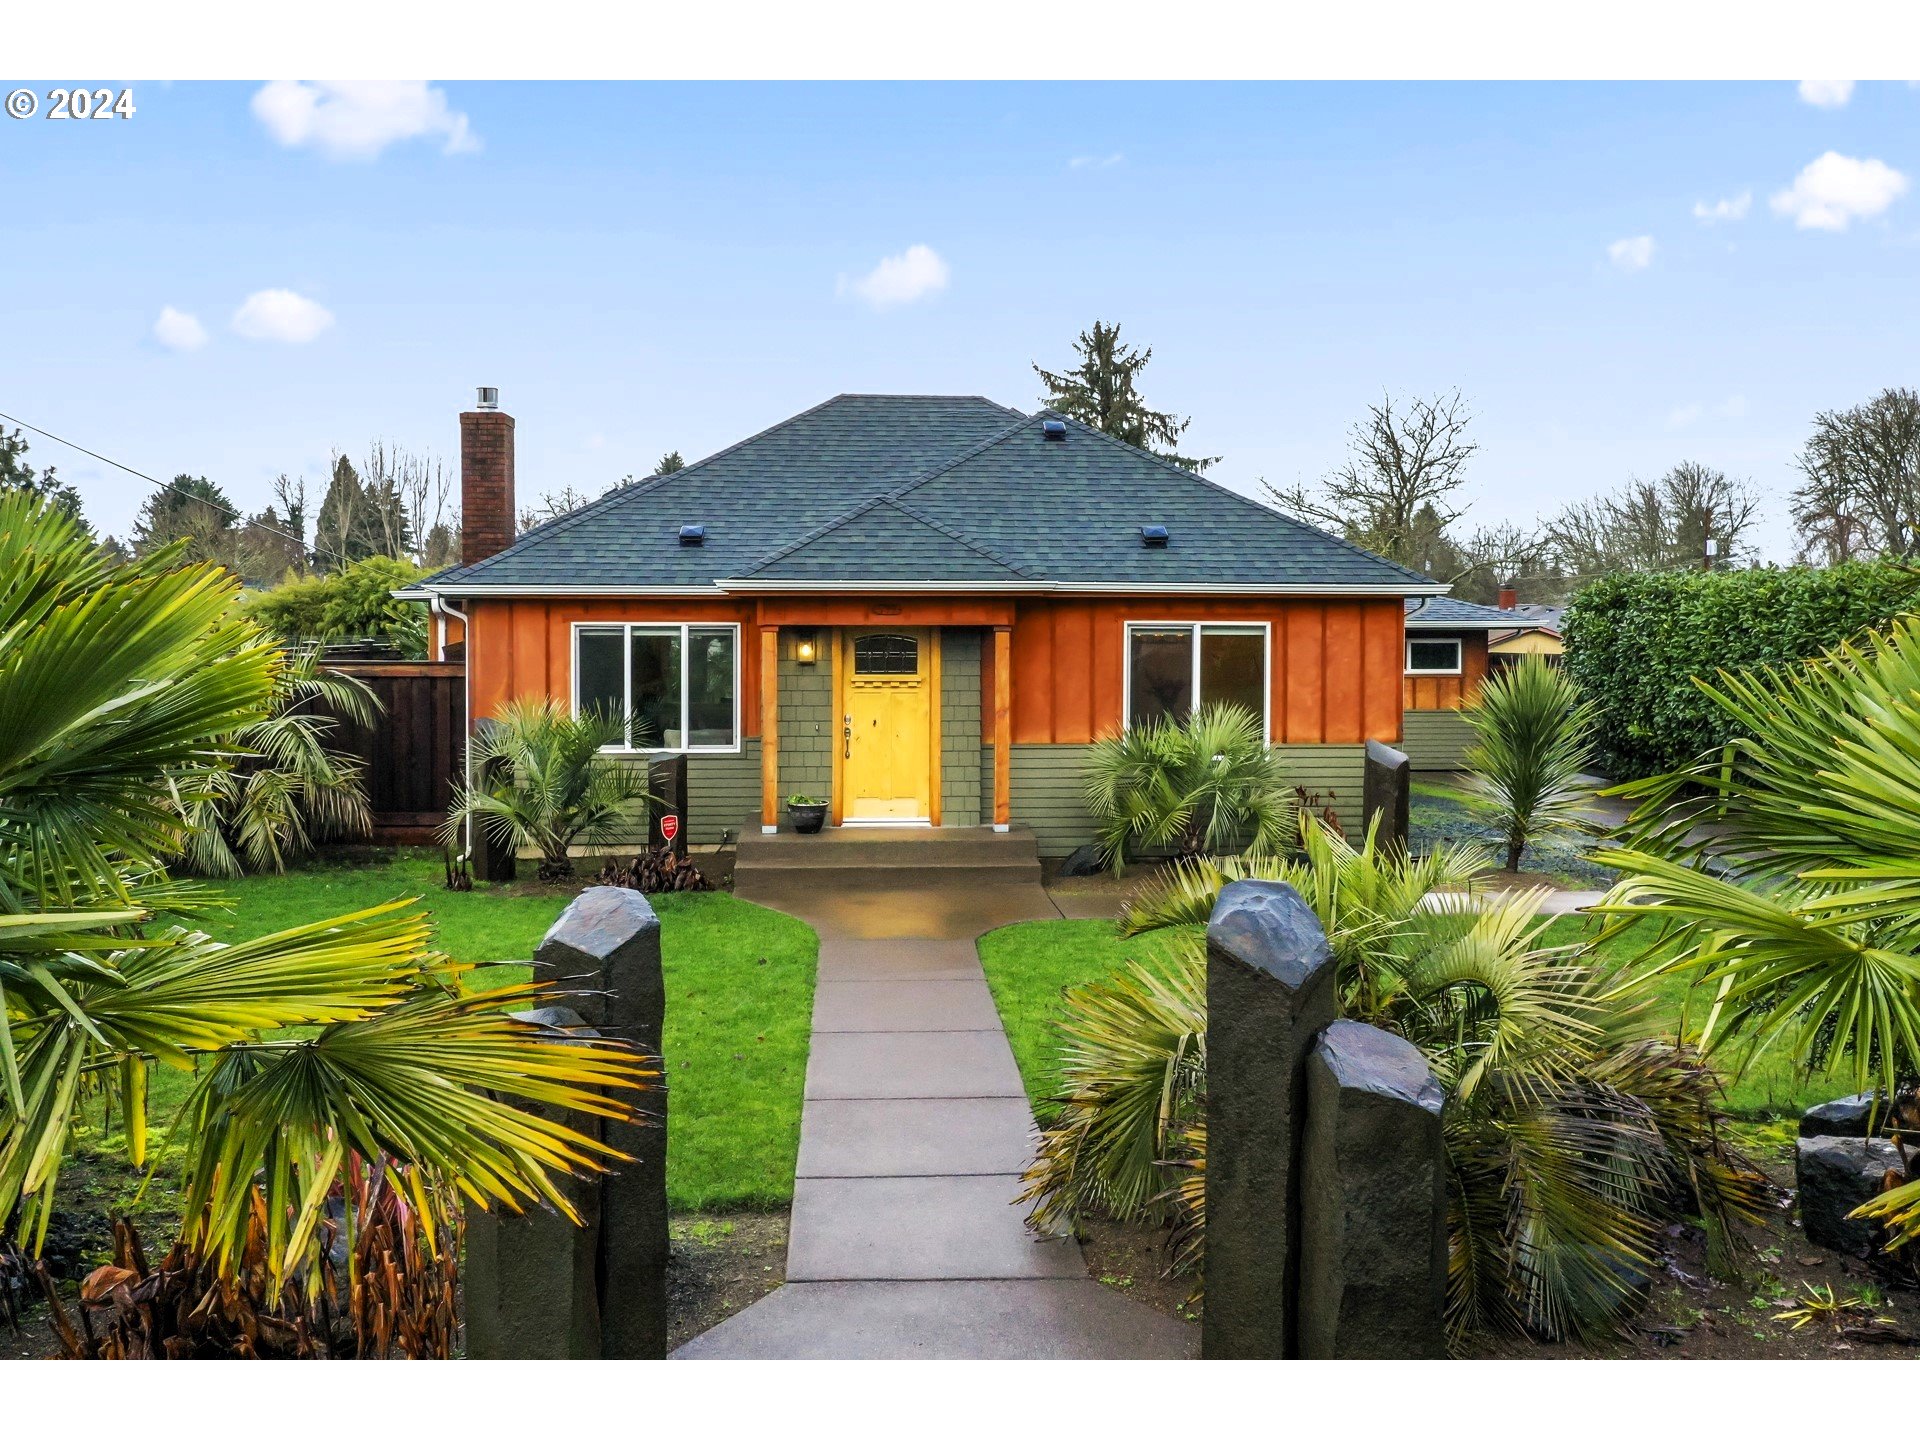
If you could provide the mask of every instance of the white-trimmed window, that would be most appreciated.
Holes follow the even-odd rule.
[[[578,624],[574,625],[573,702],[576,715],[592,710],[625,718],[626,730],[622,749],[638,751],[738,752],[740,675],[739,626],[731,624],[634,624]]]
[[[1256,714],[1265,735],[1270,715],[1270,628],[1267,624],[1175,622],[1131,622],[1126,625],[1126,720],[1129,727],[1157,719],[1183,720],[1202,704],[1233,703]]]
[[[1462,673],[1462,641],[1457,637],[1420,637],[1409,635],[1406,642],[1406,661],[1405,670],[1408,675],[1458,675]]]

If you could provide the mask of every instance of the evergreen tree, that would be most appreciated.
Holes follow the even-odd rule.
[[[83,526],[89,535],[93,533],[82,512],[81,496],[73,485],[57,481],[54,467],[50,466],[39,472],[25,463],[24,456],[29,448],[22,431],[16,428],[11,434],[0,428],[0,489],[20,490],[46,501]]]
[[[1196,473],[1203,472],[1221,457],[1190,458],[1177,453],[1178,442],[1191,420],[1149,408],[1137,389],[1138,377],[1150,361],[1152,349],[1138,350],[1120,344],[1120,325],[1096,321],[1091,331],[1083,331],[1074,344],[1080,362],[1065,372],[1052,372],[1034,363],[1033,368],[1049,392],[1043,403],[1052,409]]]
[[[133,555],[142,556],[182,538],[189,542],[187,557],[190,561],[215,561],[235,567],[236,509],[223,491],[206,477],[184,474],[176,475],[170,485],[151,494],[137,515],[131,538]]]
[[[672,474],[685,468],[686,463],[677,448],[662,456],[652,474],[656,476]]]
[[[372,541],[371,502],[357,470],[345,455],[336,455],[326,493],[322,499],[315,521],[314,551],[318,568],[330,574],[344,565],[378,553]]]

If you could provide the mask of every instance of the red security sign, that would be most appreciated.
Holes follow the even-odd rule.
[[[662,816],[660,820],[660,833],[665,841],[672,842],[678,834],[680,829],[680,821],[678,815],[669,813]]]

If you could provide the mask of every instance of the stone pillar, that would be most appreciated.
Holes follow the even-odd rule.
[[[1300,1173],[1301,1253],[1299,1304],[1300,1356],[1309,1359],[1443,1359],[1447,1352],[1444,1319],[1446,1262],[1445,1165],[1441,1126],[1443,1093],[1418,1048],[1401,1037],[1359,1022],[1338,1019],[1319,1035],[1307,1063],[1307,1112]]]
[[[559,1176],[555,1185],[580,1214],[578,1226],[557,1211],[535,1206],[518,1215],[497,1203],[488,1211],[468,1203],[463,1271],[468,1355],[476,1359],[598,1359],[602,1353],[598,1283],[601,1186],[596,1176]],[[517,1013],[514,1018],[553,1029],[556,1043],[595,1037],[574,1011],[556,1007]],[[521,1102],[528,1112],[598,1136],[601,1122],[560,1107]]]
[[[490,882],[510,882],[516,877],[516,859],[513,844],[494,835],[485,821],[478,816],[470,821],[471,848],[469,862],[474,879]],[[501,770],[502,762],[496,759],[485,763],[476,779],[483,789],[495,779]],[[498,722],[490,719],[480,722],[475,735],[483,734]]]
[[[600,1313],[604,1357],[628,1359],[664,1358],[667,1339],[666,1278],[668,1219],[665,1171],[667,1104],[663,1066],[660,1087],[639,1096],[635,1104],[648,1118],[643,1125],[606,1124],[605,1142],[633,1158],[619,1163],[601,1182]],[[535,955],[536,974],[585,993],[575,1000],[586,1020],[604,1033],[633,1042],[657,1061],[661,1054],[664,995],[659,921],[647,900],[639,892],[616,887],[592,887],[579,894],[549,931]]]
[[[1383,850],[1390,845],[1404,855],[1407,848],[1410,824],[1410,759],[1404,752],[1370,739],[1366,744],[1363,789],[1363,824],[1371,826],[1376,815],[1380,816],[1378,835]]]
[[[1296,1304],[1299,1269],[1298,1162],[1308,1052],[1316,1037],[1334,1018],[1337,1001],[1333,960],[1325,934],[1309,906],[1292,888],[1278,881],[1240,880],[1223,888],[1207,929],[1208,1085],[1207,1225],[1202,1353],[1204,1358],[1288,1359],[1298,1354]]]

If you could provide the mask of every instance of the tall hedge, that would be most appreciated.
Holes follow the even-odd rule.
[[[1711,681],[1719,671],[1797,661],[1920,605],[1920,573],[1882,562],[1859,562],[1821,570],[1803,568],[1622,574],[1595,582],[1578,592],[1563,621],[1567,670],[1598,707],[1598,762],[1606,775],[1619,780],[1672,771],[1729,740],[1729,723],[1694,682],[1695,676]]]

